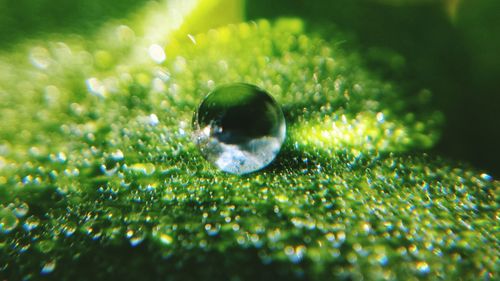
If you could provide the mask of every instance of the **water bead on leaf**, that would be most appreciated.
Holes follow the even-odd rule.
[[[202,155],[210,162],[223,171],[235,174],[244,174],[253,172],[263,168],[273,161],[280,149],[284,141],[286,133],[286,126],[284,117],[281,109],[277,102],[265,91],[253,85],[240,83],[221,85],[203,99],[194,117],[193,123],[194,139]]]

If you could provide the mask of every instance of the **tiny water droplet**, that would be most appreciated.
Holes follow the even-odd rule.
[[[41,270],[41,274],[44,275],[49,274],[49,273],[53,272],[56,266],[56,262],[55,259],[44,264]]]
[[[15,229],[18,224],[19,220],[11,210],[7,208],[4,208],[0,210],[0,233],[8,233]]]
[[[154,164],[150,163],[137,163],[129,166],[128,169],[135,172],[144,174],[145,175],[151,175],[155,172],[155,168]]]
[[[126,233],[126,237],[128,238],[131,245],[132,246],[134,247],[142,243],[146,237],[146,233],[139,227],[131,227],[133,228],[129,228]]]
[[[385,121],[385,117],[383,113],[382,112],[378,112],[376,115],[376,118],[379,123],[384,123]]]
[[[220,230],[221,226],[220,224],[216,224],[214,225],[210,224],[206,224],[205,227],[205,229],[208,235],[210,236],[214,236],[218,234]]]
[[[37,245],[36,245],[38,250],[43,253],[46,254],[50,252],[54,249],[56,243],[54,241],[50,240],[43,240],[39,241]]]
[[[306,247],[302,245],[300,245],[296,247],[288,246],[284,247],[284,251],[286,255],[292,263],[299,263],[303,258],[306,251]]]
[[[62,230],[64,234],[68,237],[72,236],[75,232],[77,228],[76,224],[72,222],[68,222],[62,226]]]
[[[164,50],[160,45],[156,44],[153,44],[149,47],[148,52],[152,60],[159,64],[160,64],[165,61],[166,57],[165,51]]]
[[[134,236],[130,238],[129,237],[130,244],[134,247],[138,245],[143,242],[143,241],[145,237],[141,235],[137,236]]]
[[[42,47],[34,47],[30,52],[29,58],[32,65],[40,69],[46,69],[50,66],[51,62],[50,54],[48,50],[46,48]]]
[[[193,122],[194,139],[202,155],[210,162],[223,171],[236,174],[243,174],[250,173],[263,168],[269,164],[277,155],[285,138],[286,132],[285,118],[279,105],[267,92],[253,85],[241,83],[234,83],[218,87],[204,98],[195,114]]]
[[[417,271],[420,275],[425,275],[429,273],[430,272],[430,268],[428,264],[426,262],[420,261],[419,263],[418,261],[416,265]]]
[[[484,173],[483,172],[480,176],[483,180],[487,181],[491,181],[489,182],[493,181],[493,177],[491,175]]]
[[[122,160],[124,159],[124,155],[122,151],[118,149],[118,150],[114,152],[110,155],[113,160],[118,161]]]
[[[23,227],[26,231],[30,231],[34,229],[38,226],[40,222],[38,218],[33,216],[26,218],[24,225],[23,226]]]
[[[174,240],[172,236],[170,235],[171,233],[172,235],[170,226],[165,225],[164,223],[153,228],[152,235],[155,238],[164,245],[168,245],[172,244]]]
[[[23,202],[24,203],[21,203],[14,208],[14,213],[18,218],[22,218],[23,217],[28,213],[29,209],[29,205],[27,203]]]

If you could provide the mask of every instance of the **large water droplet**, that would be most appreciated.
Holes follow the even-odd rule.
[[[286,130],[285,120],[281,108],[273,98],[265,91],[255,86],[242,83],[222,85],[205,97],[195,114],[193,122],[194,138],[203,156],[210,162],[223,171],[236,174],[244,174],[256,171],[268,165],[277,155],[285,138]]]

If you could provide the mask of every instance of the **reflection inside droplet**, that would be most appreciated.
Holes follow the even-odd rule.
[[[204,157],[210,162],[222,170],[230,173],[239,174],[249,173],[260,169],[268,165],[277,155],[285,138],[286,130],[285,120],[280,107],[269,94],[253,85],[238,83],[221,86],[213,91],[203,100],[194,117],[193,124],[195,141]]]

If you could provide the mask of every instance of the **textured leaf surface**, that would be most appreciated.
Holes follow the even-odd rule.
[[[498,272],[497,201],[498,183],[487,176],[418,151],[432,147],[439,135],[440,114],[429,110],[425,102],[429,93],[424,91],[416,96],[403,93],[395,86],[366,71],[358,54],[342,49],[342,34],[329,41],[305,33],[301,20],[287,19],[273,23],[262,21],[227,26],[189,37],[184,34],[169,36],[166,43],[152,48],[136,48],[141,41],[128,26],[120,26],[94,43],[71,37],[64,42],[34,42],[28,49],[5,55],[0,67],[0,114],[3,124],[0,128],[0,263],[2,277],[13,280],[50,278],[60,280],[115,279],[193,279],[197,278],[248,279],[257,277],[319,280],[332,279],[458,279],[493,278]],[[268,90],[284,108],[288,126],[288,139],[278,159],[266,170],[243,177],[221,173],[204,161],[190,140],[191,120],[194,110],[204,95],[218,85],[229,82],[248,82]]]

